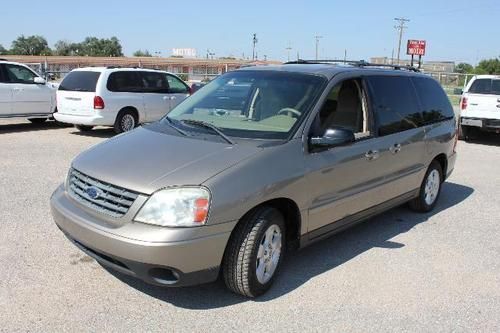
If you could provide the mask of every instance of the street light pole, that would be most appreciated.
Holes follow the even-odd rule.
[[[323,36],[317,35],[315,36],[316,42],[316,46],[315,59],[318,60],[318,53],[319,43],[319,39],[323,38]]]
[[[255,61],[256,59],[256,53],[255,48],[256,50],[256,45],[258,41],[256,33],[254,33],[253,36],[253,53],[252,60]]]

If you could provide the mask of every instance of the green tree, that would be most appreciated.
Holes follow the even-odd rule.
[[[8,54],[8,50],[3,47],[4,46],[0,44],[0,55],[4,55]]]
[[[487,59],[480,61],[478,65],[476,66],[475,71],[478,74],[500,74],[500,58],[494,58],[492,59]]]
[[[64,40],[60,40],[54,44],[54,53],[55,55],[64,56],[76,55],[78,50],[79,44],[70,42],[71,41]]]
[[[75,45],[79,55],[92,56],[101,56],[114,57],[123,56],[122,47],[119,41],[116,37],[112,37],[109,39],[101,39],[94,37],[87,37],[84,41],[80,43]]]
[[[458,73],[465,74],[469,73],[473,73],[474,69],[474,68],[471,64],[467,63],[459,63],[455,68],[455,72]]]
[[[136,57],[152,57],[151,53],[146,49],[147,50],[141,51],[143,50],[138,50],[133,53],[133,56]]]
[[[47,41],[44,37],[37,35],[30,36],[26,37],[22,35],[12,42],[12,46],[11,53],[18,55],[49,55],[52,53],[48,45]]]

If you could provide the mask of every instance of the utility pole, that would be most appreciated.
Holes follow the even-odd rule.
[[[319,43],[319,39],[323,38],[323,36],[317,35],[315,37],[316,42],[316,46],[315,59],[318,60],[318,51]]]
[[[401,17],[399,18],[395,18],[394,20],[398,22],[398,25],[394,26],[395,29],[399,30],[399,38],[397,56],[397,65],[400,65],[400,53],[402,40],[404,29],[406,29],[408,27],[404,25],[408,22],[410,22],[410,20],[406,18]]]
[[[252,60],[256,60],[256,45],[258,41],[256,33],[254,33],[253,36],[253,53]]]
[[[292,49],[290,42],[289,41],[287,48],[286,46],[287,54],[287,60],[289,63],[290,59],[290,52]]]

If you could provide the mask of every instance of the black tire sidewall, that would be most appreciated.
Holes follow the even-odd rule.
[[[262,224],[260,229],[257,234],[256,241],[251,253],[251,261],[249,267],[249,283],[254,295],[259,295],[268,290],[273,283],[279,271],[285,255],[286,249],[286,233],[284,220],[282,215],[277,209],[269,209],[257,217],[257,219],[262,219],[266,222]],[[272,277],[264,284],[260,283],[257,278],[256,273],[257,255],[259,247],[265,233],[271,225],[277,225],[280,229],[282,236],[282,244],[280,258],[276,269]]]
[[[433,161],[429,167],[426,173],[423,181],[421,186],[419,198],[420,201],[422,206],[426,212],[431,211],[436,205],[440,196],[441,190],[442,190],[443,180],[443,173],[441,169],[442,169],[439,163],[435,161]],[[438,171],[440,180],[438,192],[434,201],[431,205],[430,204],[429,206],[425,200],[425,186],[429,175],[433,170],[437,170]]]
[[[138,120],[136,116],[133,111],[127,110],[122,110],[118,115],[115,121],[114,128],[116,133],[123,133],[125,132],[122,126],[122,120],[125,115],[131,115],[134,119],[134,128],[137,127],[138,123]]]

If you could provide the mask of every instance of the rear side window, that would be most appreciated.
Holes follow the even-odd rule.
[[[380,136],[388,135],[418,127],[419,112],[415,90],[409,77],[387,76],[371,76],[367,78],[369,84],[371,93],[371,100],[376,119],[378,130]]]
[[[67,91],[95,92],[97,83],[101,73],[93,71],[74,71],[66,75],[60,85],[58,89],[60,90]]]
[[[4,65],[0,64],[0,83],[5,83],[6,81],[4,75]]]
[[[149,93],[168,93],[169,87],[165,73],[153,72],[141,72],[140,75],[142,79],[144,88],[144,92]]]
[[[143,92],[144,88],[144,84],[139,72],[135,71],[117,71],[119,72],[114,72],[109,75],[107,85],[107,89],[112,92],[127,92],[138,93]]]
[[[500,95],[500,80],[496,79],[476,79],[472,84],[468,92],[470,93],[479,94],[491,94]]]
[[[412,80],[420,100],[422,109],[418,121],[418,125],[420,126],[452,118],[454,117],[454,112],[448,98],[439,83],[430,78],[416,77],[411,79]]]
[[[188,91],[188,89],[184,83],[179,79],[178,78],[171,75],[167,75],[167,77],[169,88],[169,92],[172,93],[187,93]]]

